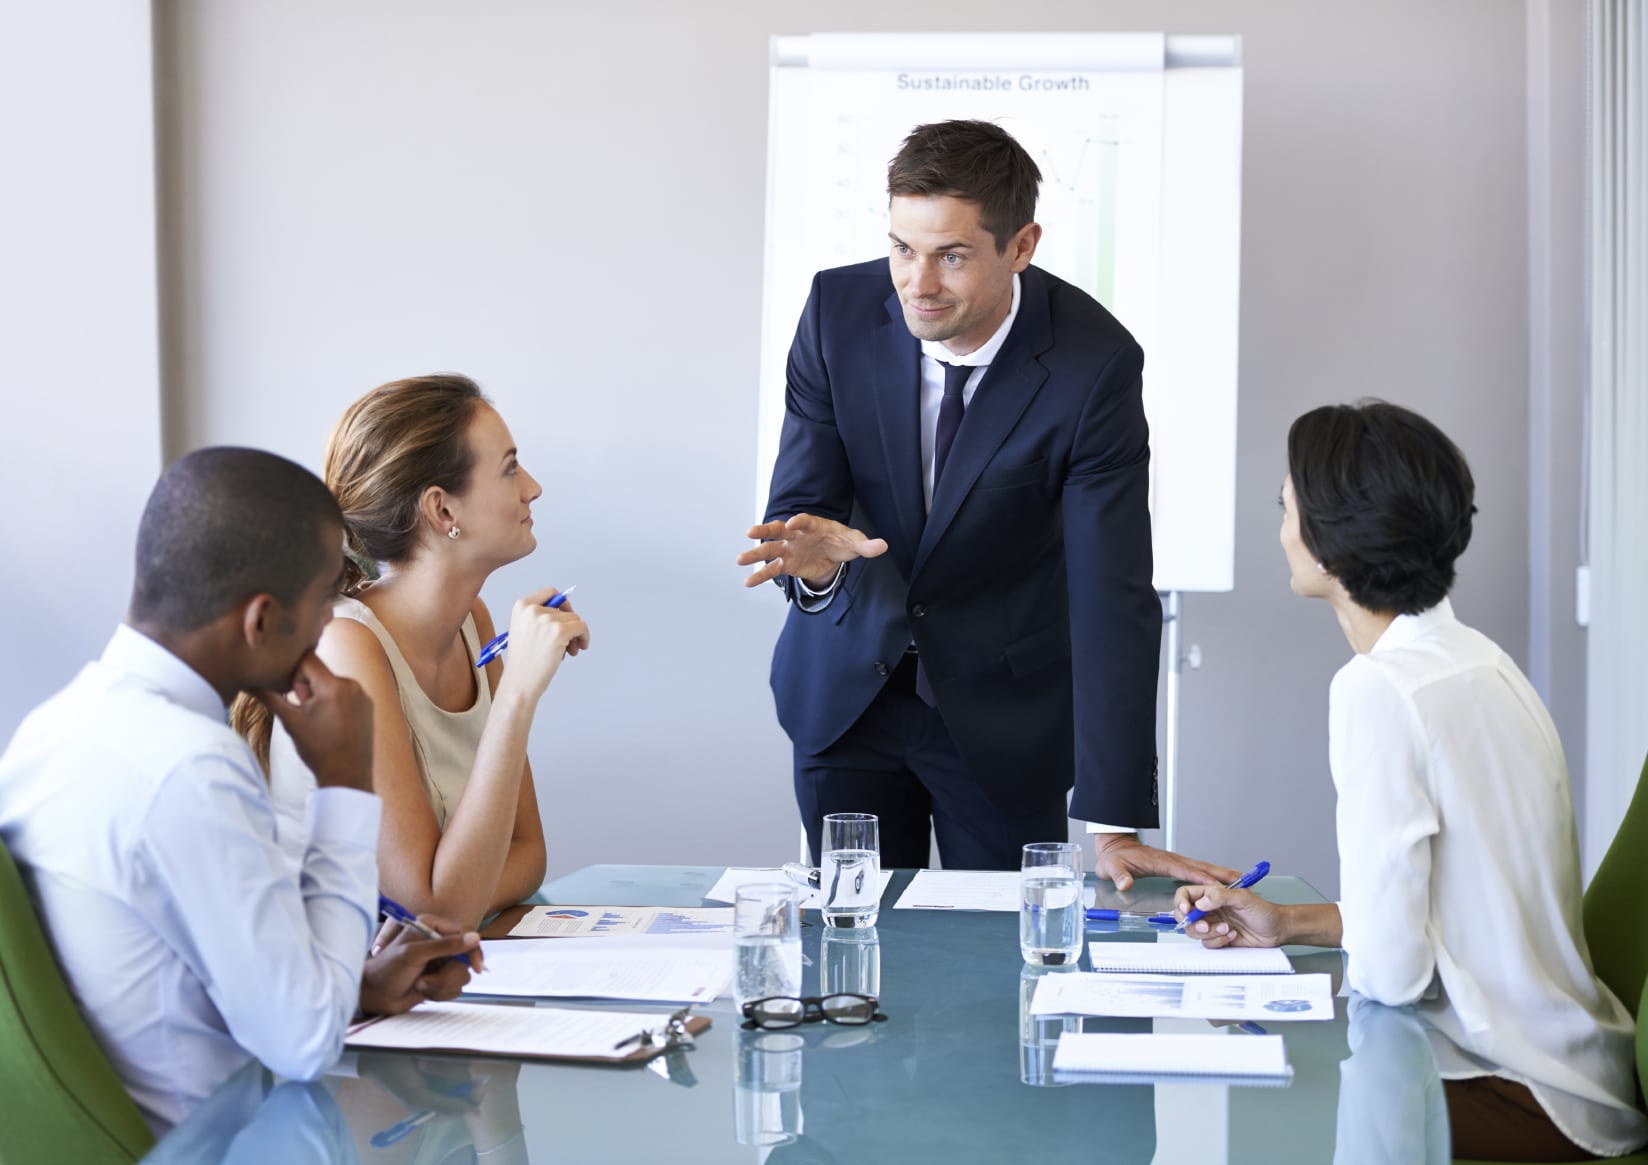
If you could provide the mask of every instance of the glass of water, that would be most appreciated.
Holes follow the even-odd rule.
[[[880,895],[879,844],[879,824],[876,815],[861,813],[837,813],[824,816],[822,835],[823,860],[820,869],[820,890],[823,917],[827,927],[862,929],[874,927],[878,920]]]
[[[1084,931],[1084,909],[1082,901],[1082,857],[1079,845],[1065,842],[1028,844],[1023,847],[1020,884],[1021,888],[1020,947],[1025,962],[1033,965],[1065,966],[1079,961]]]
[[[735,964],[734,995],[737,1004],[774,996],[800,996],[802,963],[800,935],[799,888],[790,883],[755,883],[738,887],[734,905]]]

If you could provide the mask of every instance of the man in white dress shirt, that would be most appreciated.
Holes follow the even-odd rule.
[[[335,500],[318,479],[296,464],[256,450],[218,448],[190,453],[161,475],[141,519],[130,610],[101,657],[26,718],[0,760],[0,836],[22,871],[69,985],[98,1040],[153,1130],[166,1130],[252,1057],[288,1078],[311,1079],[335,1061],[354,1014],[404,1011],[424,998],[451,998],[469,977],[453,956],[478,945],[474,933],[424,941],[409,930],[379,935],[380,952],[368,958],[376,922],[376,856],[380,803],[371,790],[371,705],[356,684],[331,675],[312,650],[330,614],[342,565],[342,526]],[[227,724],[226,705],[242,690],[257,693],[286,726],[320,786],[308,805],[311,844],[296,875],[282,854],[265,777],[249,749]]]

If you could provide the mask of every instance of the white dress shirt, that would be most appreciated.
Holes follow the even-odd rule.
[[[1012,293],[1009,312],[990,338],[981,346],[965,356],[957,356],[939,341],[921,340],[919,421],[921,457],[925,507],[930,511],[934,484],[934,463],[937,423],[944,393],[945,365],[971,366],[975,369],[963,387],[963,406],[969,405],[986,371],[1010,333],[1020,305],[1020,277],[1016,272],[1012,279]],[[798,591],[797,602],[803,610],[814,612],[824,610],[845,573],[845,562],[826,586],[816,590],[797,577]]]
[[[1424,614],[1396,618],[1370,651],[1344,665],[1330,690],[1330,764],[1338,793],[1337,828],[1341,865],[1343,940],[1352,988],[1386,1005],[1417,1004],[1431,1026],[1440,1073],[1449,1080],[1494,1074],[1526,1085],[1565,1135],[1590,1152],[1616,1156],[1648,1143],[1648,1120],[1635,1108],[1634,1023],[1618,999],[1596,978],[1583,934],[1578,846],[1568,775],[1557,733],[1539,697],[1508,656],[1486,637],[1458,622],[1446,600]]]
[[[919,414],[925,505],[930,512],[934,483],[934,459],[937,425],[944,392],[945,365],[969,366],[975,369],[965,383],[962,394],[964,407],[970,403],[989,366],[1005,342],[1016,319],[1021,295],[1019,274],[1013,274],[1010,311],[986,343],[966,355],[955,355],[941,341],[920,341],[922,356],[920,363],[921,395]]]
[[[98,661],[25,719],[0,761],[0,835],[19,865],[62,969],[89,1025],[153,1130],[162,1133],[252,1057],[287,1078],[313,1079],[340,1055],[346,1026],[357,1009],[362,968],[376,918],[376,846],[381,802],[373,795],[346,789],[320,789],[310,801],[310,846],[298,874],[283,860],[267,786],[252,753],[226,722],[225,708],[212,686],[176,656],[129,627],[121,626]]]

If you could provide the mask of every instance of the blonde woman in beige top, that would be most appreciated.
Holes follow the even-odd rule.
[[[536,546],[530,510],[542,489],[520,464],[508,428],[471,380],[453,374],[394,381],[370,392],[347,411],[329,440],[323,476],[343,509],[350,558],[358,560],[316,652],[329,668],[362,684],[374,706],[374,788],[384,801],[379,856],[380,888],[415,913],[436,913],[468,925],[535,892],[545,873],[545,845],[526,745],[533,715],[563,659],[589,647],[589,629],[568,602],[555,610],[542,605],[558,592],[549,587],[520,598],[510,614],[508,669],[498,659],[479,670],[475,658],[497,630],[479,592],[491,572],[530,553]],[[271,781],[289,851],[299,855],[307,844],[303,809],[313,781],[277,728],[272,739],[244,712],[236,717],[256,747],[266,740]]]

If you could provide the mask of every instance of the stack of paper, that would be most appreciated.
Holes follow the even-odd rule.
[[[545,998],[587,998],[705,1003],[729,991],[732,971],[731,944],[721,935],[698,941],[694,937],[657,939],[616,937],[600,942],[562,942],[549,939],[503,939],[482,942],[485,970],[471,978],[464,994]]]
[[[1253,1082],[1267,1078],[1280,1081],[1291,1076],[1281,1036],[1227,1036],[1219,1033],[1197,1034],[1091,1033],[1067,1032],[1061,1035],[1053,1062],[1054,1073],[1110,1077],[1115,1080],[1153,1080],[1165,1077],[1223,1078],[1241,1082]]]

